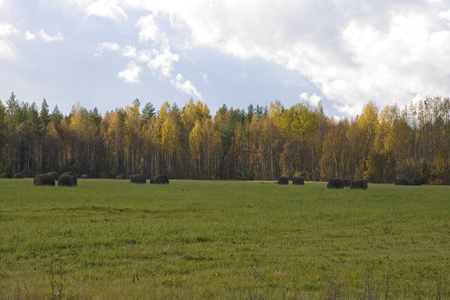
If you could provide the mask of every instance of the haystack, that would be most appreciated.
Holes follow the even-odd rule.
[[[278,180],[278,184],[283,185],[288,185],[289,181],[288,177],[282,176],[283,177],[279,177]]]
[[[352,180],[348,179],[342,179],[344,186],[345,187],[351,187],[351,184]]]
[[[411,179],[408,181],[408,185],[415,186],[421,186],[422,184],[421,179],[417,178],[413,178],[415,179]]]
[[[12,178],[11,174],[7,173],[2,173],[1,175],[0,173],[0,178],[3,179],[8,179]]]
[[[339,189],[343,189],[344,187],[344,180],[336,178],[330,178],[327,184],[327,188]]]
[[[169,181],[167,177],[163,175],[156,175],[152,177],[150,181],[150,184],[169,184]]]
[[[115,179],[119,180],[123,180],[127,179],[125,175],[117,175]]]
[[[55,186],[55,182],[54,178],[50,175],[46,174],[38,174],[34,179],[34,185],[38,186],[42,185],[46,185]]]
[[[367,180],[362,179],[358,179],[356,180],[352,180],[351,183],[351,189],[361,189],[366,190],[368,187]]]
[[[59,172],[53,171],[49,172],[47,174],[52,176],[53,177],[55,181],[57,181],[60,175],[59,176]]]
[[[408,185],[408,180],[403,178],[399,179],[395,179],[394,181],[394,185]]]
[[[292,184],[297,185],[304,185],[304,179],[299,177],[293,177],[293,179]]]
[[[13,177],[13,179],[24,179],[24,177],[23,173],[16,173]]]
[[[62,174],[58,179],[58,186],[65,186],[70,187],[77,186],[77,177],[72,175],[66,175]]]
[[[132,183],[141,184],[145,184],[146,182],[146,178],[144,174],[136,174],[131,176],[130,181]]]

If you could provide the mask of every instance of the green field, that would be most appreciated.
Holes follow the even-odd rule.
[[[325,183],[307,183],[303,186],[281,186],[271,182],[173,181],[168,185],[138,185],[116,180],[79,180],[76,188],[34,186],[31,179],[20,180],[0,179],[0,299],[284,299],[450,299],[450,186],[419,186],[369,185],[369,190],[328,190]]]

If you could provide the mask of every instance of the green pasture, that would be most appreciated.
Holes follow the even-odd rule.
[[[34,186],[32,179],[2,179],[0,183],[0,299],[450,299],[450,186],[419,186],[369,185],[369,190],[328,190],[325,183],[307,183],[303,186],[282,186],[270,182],[203,181],[171,181],[169,185],[132,184],[128,181],[91,179],[78,181],[78,188]]]

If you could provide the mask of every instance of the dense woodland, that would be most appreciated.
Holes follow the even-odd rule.
[[[336,120],[325,115],[321,106],[312,108],[300,103],[286,109],[279,101],[272,102],[269,107],[249,106],[245,111],[223,105],[213,117],[205,103],[190,101],[182,108],[165,102],[158,112],[150,102],[141,108],[139,100],[134,100],[130,106],[109,111],[102,116],[97,109],[88,110],[78,105],[65,117],[56,106],[51,112],[44,98],[39,110],[38,105],[19,102],[13,93],[5,102],[0,100],[0,173],[22,173],[28,176],[50,171],[70,171],[96,178],[115,178],[117,174],[129,175],[143,172],[148,177],[157,174],[163,174],[175,179],[218,179],[273,180],[280,176],[297,176],[316,181],[332,178],[363,178],[375,183],[392,182],[398,178],[419,178],[426,184],[450,184],[450,99],[440,97],[428,98],[405,107],[387,106],[381,110],[372,102],[366,104],[360,115],[354,119]]]

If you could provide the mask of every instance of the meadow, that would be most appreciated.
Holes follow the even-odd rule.
[[[282,186],[270,182],[207,181],[171,181],[169,185],[132,184],[128,181],[91,179],[78,181],[78,188],[34,186],[31,179],[16,180],[0,179],[0,299],[450,299],[450,186],[402,186],[369,184],[369,190],[329,190],[324,183],[306,182],[304,186]]]

